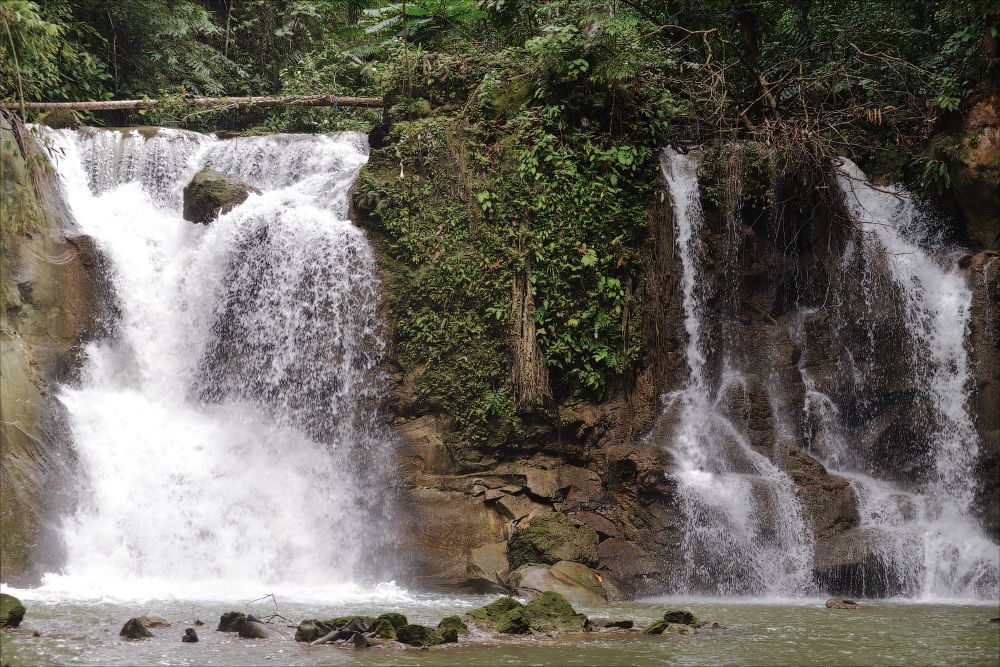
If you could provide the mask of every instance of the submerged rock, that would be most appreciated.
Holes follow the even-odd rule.
[[[220,618],[220,621],[216,629],[217,631],[224,632],[238,632],[241,625],[246,618],[246,614],[240,612],[232,611],[224,613]]]
[[[861,606],[852,600],[836,597],[832,597],[826,601],[825,606],[829,609],[857,609]]]
[[[198,636],[194,628],[187,628],[184,635],[182,636],[181,641],[185,643],[194,643],[199,641]]]
[[[415,624],[408,624],[396,630],[396,640],[400,642],[408,645],[420,647],[438,645],[446,642],[445,640],[437,629]]]
[[[119,636],[132,640],[147,638],[154,636],[142,623],[138,618],[130,618],[124,625],[120,631]]]
[[[515,570],[525,564],[554,564],[560,561],[572,561],[593,567],[598,561],[597,548],[599,540],[597,532],[588,526],[576,527],[566,515],[556,512],[552,512],[532,518],[527,526],[514,532],[508,541],[507,556],[510,568]]]
[[[266,639],[270,637],[270,631],[266,625],[259,619],[251,615],[246,618],[240,625],[238,631],[239,638],[258,639]]]
[[[388,613],[380,616],[375,619],[362,615],[349,615],[321,620],[313,619],[308,619],[301,622],[296,629],[295,641],[313,643],[336,631],[342,631],[342,636],[331,636],[329,640],[340,640],[349,638],[349,634],[359,632],[363,633],[374,632],[376,636],[388,638],[394,637],[395,623],[405,625],[406,619],[402,614]]]
[[[246,200],[251,192],[260,193],[260,191],[245,183],[209,168],[202,168],[183,190],[183,215],[186,220],[197,223],[208,224],[218,216],[231,210]]]
[[[25,616],[26,610],[24,606],[18,598],[8,594],[0,594],[0,627],[18,627]]]
[[[634,621],[626,619],[617,620],[615,619],[591,619],[591,625],[594,627],[614,629],[632,629],[634,626]]]

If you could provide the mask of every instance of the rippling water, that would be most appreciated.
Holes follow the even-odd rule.
[[[293,641],[294,628],[278,628],[281,636],[266,640],[246,640],[212,630],[224,610],[247,610],[243,604],[183,602],[137,604],[28,601],[28,615],[21,629],[1,635],[3,665],[89,664],[94,665],[342,665],[631,665],[644,664],[689,665],[713,664],[724,665],[997,665],[1000,661],[1000,624],[988,622],[1000,613],[996,606],[919,605],[879,602],[877,607],[855,610],[827,610],[818,599],[797,604],[763,604],[719,601],[651,600],[613,606],[607,609],[583,609],[590,616],[633,618],[638,623],[653,621],[668,607],[681,606],[726,627],[694,636],[647,636],[636,633],[595,633],[507,640],[465,639],[460,644],[423,650],[407,648],[348,649],[326,645],[313,647]],[[404,611],[412,622],[431,623],[489,600],[472,596],[413,596],[393,608]],[[279,597],[277,610],[293,622],[306,618],[385,610],[355,605],[327,606],[283,603]],[[129,617],[142,613],[159,615],[175,623],[172,627],[154,629],[155,638],[134,642],[119,639],[118,630]],[[180,637],[197,617],[204,621],[198,644],[181,644]],[[254,605],[260,614],[274,613],[269,601]],[[31,637],[36,628],[42,636]]]

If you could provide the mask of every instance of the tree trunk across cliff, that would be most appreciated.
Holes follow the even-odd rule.
[[[190,107],[220,107],[243,106],[271,107],[278,106],[334,106],[380,107],[384,104],[382,98],[327,95],[289,96],[231,97],[212,98],[202,97],[187,98],[182,100],[183,104]],[[98,111],[154,108],[162,103],[158,99],[136,99],[131,100],[82,101],[76,102],[23,102],[24,110],[53,110]],[[0,108],[16,110],[22,108],[21,104],[14,102],[0,104]]]

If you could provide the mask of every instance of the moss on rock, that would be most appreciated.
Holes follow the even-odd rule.
[[[502,597],[494,602],[479,608],[467,612],[466,617],[470,619],[478,625],[486,627],[496,627],[505,614],[511,611],[523,608],[524,605],[510,597]]]
[[[508,634],[524,634],[529,632],[531,628],[531,621],[524,607],[518,607],[505,612],[499,619],[495,627],[499,633]]]
[[[525,609],[531,628],[539,632],[577,630],[581,630],[587,627],[589,623],[585,615],[577,613],[562,595],[550,591],[529,602]]]
[[[26,609],[19,599],[9,594],[0,594],[0,627],[18,627],[26,614]]]
[[[415,624],[408,624],[396,630],[396,640],[402,643],[419,647],[439,645],[445,643],[445,639],[437,629]]]
[[[532,519],[528,527],[515,531],[508,541],[507,557],[512,571],[524,565],[536,563],[552,565],[560,561],[570,561],[582,563],[589,566],[594,566],[598,563],[597,548],[599,538],[596,532],[588,526],[575,526],[566,515],[559,513],[548,513]]]
[[[183,215],[186,220],[197,223],[207,224],[219,215],[233,209],[246,200],[251,192],[260,192],[256,188],[209,168],[204,168],[197,173],[183,190]]]

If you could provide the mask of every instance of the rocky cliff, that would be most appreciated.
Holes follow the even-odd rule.
[[[82,344],[98,331],[97,307],[107,302],[100,285],[100,259],[89,237],[79,234],[63,202],[45,150],[32,132],[4,112],[0,112],[3,227],[0,236],[0,354],[3,388],[0,403],[0,489],[1,581],[17,585],[31,583],[43,568],[59,564],[58,541],[44,538],[54,515],[68,503],[72,490],[68,482],[73,471],[73,450],[64,425],[55,391],[57,383],[73,381],[78,371]]]

